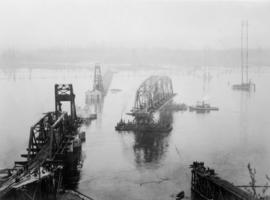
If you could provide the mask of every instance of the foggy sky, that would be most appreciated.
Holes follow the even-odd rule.
[[[270,28],[269,24],[270,14],[270,1],[251,1],[247,2],[243,1],[191,1],[193,2],[171,0],[167,1],[157,1],[153,0],[143,1],[112,1],[64,0],[53,0],[49,1],[41,0],[11,0],[9,1],[0,1],[0,50],[7,48],[24,48],[77,47],[87,47],[100,46],[111,47],[152,48],[157,47],[187,49],[197,49],[212,48],[216,49],[231,48],[239,48],[240,42],[240,30],[241,20],[245,19],[249,20],[249,39],[251,48],[270,48]]]

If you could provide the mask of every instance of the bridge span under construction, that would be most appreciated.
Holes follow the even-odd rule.
[[[70,182],[69,178],[77,169],[80,163],[81,147],[81,141],[85,139],[85,135],[79,132],[79,126],[83,123],[83,119],[77,117],[75,105],[75,95],[71,84],[55,84],[55,111],[46,113],[44,115],[41,119],[30,128],[30,132],[29,141],[26,154],[22,154],[21,157],[25,159],[24,161],[15,161],[15,165],[10,169],[6,169],[6,176],[1,179],[0,186],[0,199],[30,199],[34,200],[39,199],[55,199],[58,194],[66,189],[65,182]],[[70,105],[70,114],[62,110],[62,103],[67,101]],[[70,176],[64,176],[68,174]]]

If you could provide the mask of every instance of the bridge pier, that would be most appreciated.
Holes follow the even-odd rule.
[[[103,83],[103,81],[101,73],[101,68],[99,64],[97,64],[95,65],[94,74],[93,89],[91,91],[87,91],[86,93],[86,97],[85,102],[88,106],[89,105],[93,103],[98,103],[102,101],[105,95],[105,91]]]

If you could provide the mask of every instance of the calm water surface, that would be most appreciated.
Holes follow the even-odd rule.
[[[233,91],[231,85],[240,81],[240,75],[238,70],[219,68],[210,68],[208,81],[204,81],[202,69],[182,68],[177,69],[118,71],[114,75],[111,87],[123,90],[117,93],[109,92],[102,103],[95,108],[99,111],[99,119],[95,121],[88,127],[83,127],[86,131],[87,138],[83,148],[85,158],[78,187],[79,191],[97,199],[107,200],[111,199],[124,200],[174,199],[176,194],[183,190],[190,197],[190,171],[189,166],[194,160],[203,161],[209,166],[215,169],[220,176],[238,185],[248,184],[249,179],[246,165],[250,162],[257,170],[257,179],[260,184],[265,184],[265,174],[270,174],[270,149],[269,145],[270,137],[270,120],[269,116],[270,110],[269,104],[270,100],[270,68],[252,68],[250,75],[256,84],[256,93]],[[65,69],[53,70],[39,69],[33,70],[21,69],[12,72],[4,70],[0,72],[0,88],[1,92],[0,105],[0,168],[11,167],[15,160],[21,160],[20,155],[26,148],[28,140],[30,126],[34,124],[44,112],[54,109],[54,83],[72,83],[76,94],[76,104],[84,108],[85,92],[92,88],[92,80],[93,74],[90,69],[83,69],[73,70]],[[173,83],[174,91],[179,94],[175,98],[175,102],[184,102],[190,106],[205,97],[214,106],[218,106],[221,110],[205,114],[197,114],[193,112],[179,112],[174,114],[173,129],[170,134],[150,134],[146,135],[129,133],[118,133],[114,131],[114,127],[121,117],[127,119],[126,113],[133,107],[135,93],[141,82],[149,76],[161,74],[171,76]]]

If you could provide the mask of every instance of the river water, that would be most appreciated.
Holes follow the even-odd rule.
[[[110,88],[121,89],[120,93],[109,91],[102,103],[96,107],[99,118],[87,127],[83,127],[86,132],[86,141],[83,146],[84,161],[77,190],[96,199],[108,200],[115,199],[119,200],[160,199],[175,199],[175,195],[183,190],[189,198],[190,194],[190,181],[191,175],[189,166],[194,161],[204,161],[205,165],[215,169],[220,176],[237,185],[244,185],[250,183],[247,167],[248,162],[257,170],[257,184],[262,184],[266,183],[265,174],[270,174],[270,145],[270,120],[269,116],[270,110],[268,104],[270,100],[270,70],[266,67],[251,68],[250,76],[256,84],[256,91],[251,93],[231,90],[231,85],[240,81],[240,71],[235,69],[216,67],[209,68],[209,75],[206,80],[204,76],[205,70],[200,68],[193,68],[177,67],[141,70],[119,70],[115,66],[113,71],[115,71]],[[72,83],[76,96],[76,104],[81,107],[85,106],[85,92],[92,88],[93,75],[92,68],[72,69],[26,69],[2,70],[0,74],[0,89],[1,93],[0,104],[0,168],[12,167],[14,160],[21,160],[20,154],[24,152],[27,146],[30,127],[40,118],[43,113],[54,109],[54,83]],[[220,110],[204,114],[199,114],[187,111],[174,113],[173,118],[173,131],[169,134],[147,134],[119,133],[115,131],[114,127],[121,117],[127,119],[126,113],[133,107],[135,93],[141,82],[151,75],[167,75],[172,78],[174,92],[178,94],[173,100],[178,103],[183,102],[189,105],[196,104],[196,101],[206,98],[211,105],[218,106]]]

